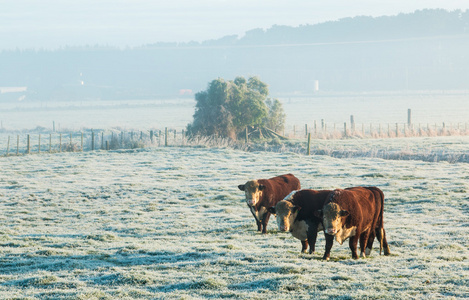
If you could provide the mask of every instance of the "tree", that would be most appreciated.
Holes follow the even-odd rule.
[[[285,115],[279,101],[275,100],[267,99],[269,93],[267,84],[263,82],[257,77],[252,77],[247,80],[243,77],[237,77],[232,81],[226,81],[221,78],[216,79],[209,83],[206,91],[200,92],[195,95],[196,104],[193,122],[187,126],[188,133],[192,135],[219,136],[236,139],[237,133],[241,132],[248,126],[257,126],[262,127],[268,124],[272,124],[274,130],[283,129]]]
[[[286,115],[284,112],[281,102],[277,99],[268,99],[267,98],[266,103],[268,110],[268,114],[264,122],[265,126],[270,129],[278,133],[284,130],[285,122]]]

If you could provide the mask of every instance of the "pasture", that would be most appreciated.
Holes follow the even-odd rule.
[[[379,298],[416,299],[466,298],[469,294],[469,164],[444,161],[392,160],[371,156],[335,158],[329,155],[304,155],[292,152],[247,152],[228,148],[182,147],[151,147],[137,150],[103,151],[0,157],[0,293],[1,299],[191,299],[214,298],[269,299],[375,299]],[[277,232],[275,218],[271,218],[266,236],[257,232],[254,220],[237,185],[255,178],[266,178],[290,172],[300,179],[303,188],[330,189],[361,185],[376,185],[385,193],[385,225],[392,256],[380,256],[376,245],[369,258],[352,260],[347,241],[342,246],[335,242],[328,263],[321,260],[324,249],[324,236],[319,234],[316,254],[300,254],[300,242],[287,233]],[[392,148],[426,154],[434,147],[444,147],[444,153],[469,153],[468,136],[424,139],[402,139],[386,140],[367,140],[374,153]],[[364,147],[364,140],[347,140],[346,147],[359,150]],[[333,150],[335,146],[322,141],[323,147]]]

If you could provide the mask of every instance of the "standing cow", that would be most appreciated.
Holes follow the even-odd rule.
[[[246,201],[256,221],[258,228],[258,230],[265,234],[269,218],[271,214],[268,210],[268,208],[274,206],[287,195],[293,191],[301,188],[299,180],[293,174],[286,174],[268,179],[262,179],[252,180],[238,186],[239,189],[245,192]]]
[[[283,201],[278,202],[276,206],[269,209],[270,212],[276,214],[279,231],[290,232],[293,236],[301,241],[302,247],[301,252],[306,253],[309,243],[309,254],[313,253],[315,250],[315,245],[317,237],[317,232],[323,230],[322,220],[318,215],[318,211],[322,209],[328,197],[330,190],[323,190],[319,191],[307,189],[296,191],[294,191],[287,196]]]
[[[334,237],[341,245],[345,239],[350,238],[349,245],[354,259],[358,259],[357,247],[358,241],[360,244],[361,257],[365,257],[370,254],[375,235],[380,243],[380,253],[384,247],[384,254],[389,256],[390,250],[386,238],[383,221],[384,194],[379,188],[373,187],[355,187],[342,190],[344,189],[338,189],[331,192],[322,211],[324,228],[326,235],[326,250],[323,259],[329,259]]]

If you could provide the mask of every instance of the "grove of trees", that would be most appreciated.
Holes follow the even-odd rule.
[[[284,129],[285,115],[280,101],[268,98],[269,92],[267,84],[263,82],[257,77],[251,77],[247,80],[243,77],[237,77],[233,80],[225,80],[222,78],[215,79],[208,84],[207,90],[199,92],[195,95],[196,104],[193,122],[187,126],[188,133],[191,135],[214,136],[225,137],[236,140],[239,133],[244,131],[246,127],[250,126],[259,127],[265,127],[278,132]]]

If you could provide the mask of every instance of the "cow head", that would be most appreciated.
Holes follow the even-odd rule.
[[[340,206],[337,203],[331,202],[324,206],[322,211],[324,228],[326,233],[330,235],[336,235],[342,228],[345,222],[345,218],[349,215],[349,212],[345,210],[342,210]]]
[[[249,181],[245,183],[247,184],[237,186],[240,190],[245,192],[246,200],[247,204],[250,206],[255,206],[260,200],[262,197],[264,189],[265,191],[265,186],[261,184],[256,180],[252,180],[254,181]]]
[[[277,203],[276,207],[271,207],[269,210],[271,213],[276,214],[276,217],[279,230],[286,232],[292,230],[292,225],[297,217],[298,213],[301,208],[295,205],[290,201],[293,197],[296,191],[294,191],[284,198],[285,199]]]

